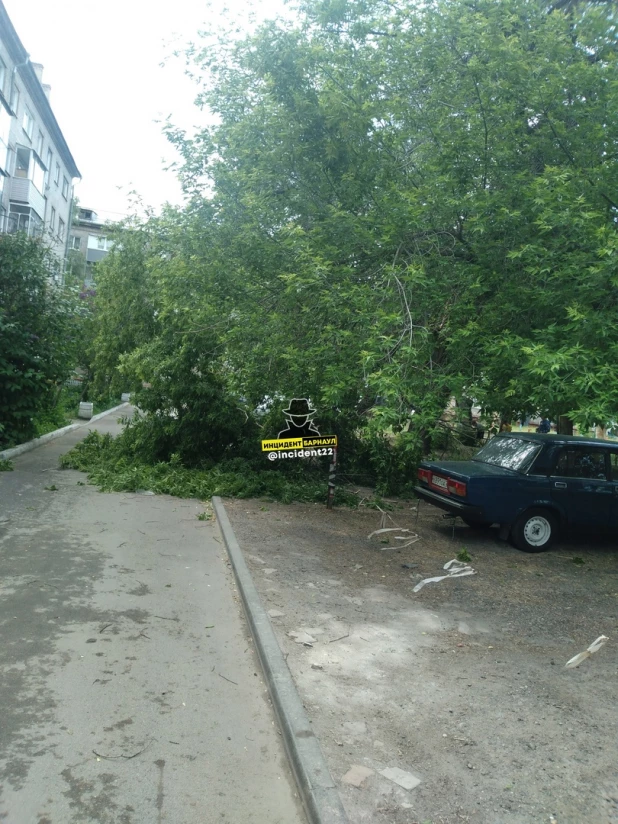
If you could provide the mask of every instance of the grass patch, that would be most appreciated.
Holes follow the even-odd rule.
[[[256,469],[240,458],[205,469],[186,468],[177,458],[152,465],[140,462],[124,451],[122,441],[94,431],[72,450],[61,458],[61,466],[86,472],[90,482],[106,492],[134,491],[143,490],[185,498],[208,499],[214,495],[238,498],[264,498],[285,503],[300,502],[326,502],[327,488],[327,476],[319,477],[308,469],[295,475],[285,475],[275,469]],[[335,492],[335,504],[357,506],[357,497],[339,487]]]
[[[12,462],[8,459],[0,459],[0,472],[5,471],[12,471],[14,470],[14,466]]]

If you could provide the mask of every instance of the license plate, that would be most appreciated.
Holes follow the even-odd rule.
[[[432,475],[432,484],[446,490],[447,488],[447,480],[439,476]]]

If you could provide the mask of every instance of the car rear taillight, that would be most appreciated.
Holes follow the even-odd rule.
[[[447,481],[447,490],[449,494],[465,497],[467,491],[465,483],[453,480],[449,478]]]
[[[419,468],[417,475],[419,480],[423,482],[429,483],[431,476],[431,472],[425,469]]]

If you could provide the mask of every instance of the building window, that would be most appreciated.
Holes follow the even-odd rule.
[[[58,236],[60,240],[64,240],[65,232],[65,221],[60,218],[58,222]]]
[[[40,158],[43,158],[44,138],[43,132],[39,130],[37,140],[37,152]]]
[[[43,223],[34,210],[27,206],[11,202],[9,216],[10,232],[21,231],[25,232],[30,236],[40,236],[43,231]]]
[[[34,129],[34,118],[30,110],[26,107],[24,112],[23,121],[23,128],[27,135],[30,140],[32,140]]]
[[[72,236],[71,241],[71,247],[73,250],[80,251],[81,249],[81,238],[77,236]]]
[[[55,230],[56,216],[56,210],[53,206],[51,209],[50,218],[50,229],[52,232]]]
[[[15,151],[16,158],[14,173],[15,177],[30,180],[42,195],[44,190],[44,183],[45,171],[43,166],[33,150],[26,147],[17,145]]]
[[[33,153],[32,161],[31,180],[41,194],[44,194],[44,183],[45,173],[44,168],[36,155]]]
[[[17,109],[19,105],[20,94],[19,90],[17,86],[13,85],[11,93],[10,106],[14,114],[17,115]]]
[[[4,90],[6,78],[6,65],[0,57],[0,93],[4,94]]]
[[[62,190],[62,194],[65,199],[68,199],[69,187],[69,183],[68,179],[64,176],[63,175]]]
[[[87,242],[87,247],[89,250],[104,251],[106,252],[112,249],[114,244],[113,240],[109,239],[104,236],[89,234]]]
[[[61,171],[60,166],[58,162],[57,161],[55,167],[54,182],[56,186],[59,184]]]
[[[23,146],[17,146],[15,152],[16,158],[14,176],[20,178],[28,178],[30,165],[30,149]]]
[[[47,170],[46,172],[45,185],[47,189],[50,186],[52,170],[53,156],[51,149],[48,149],[47,154]]]

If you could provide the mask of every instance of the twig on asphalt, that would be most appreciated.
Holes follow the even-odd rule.
[[[350,633],[348,631],[348,633],[340,637],[333,639],[332,639],[328,642],[331,643],[342,640],[348,637],[349,637]]]
[[[138,635],[138,637],[144,637],[148,639],[149,640],[151,640],[149,636],[143,631],[141,631]]]
[[[109,760],[120,759],[124,759],[129,760],[134,758],[141,754],[148,748],[149,744],[146,744],[142,749],[131,755],[126,755],[122,754],[114,756],[110,755],[105,755],[93,750],[92,751],[97,757]]]
[[[153,617],[158,618],[164,620],[168,620],[178,622],[180,618],[176,617],[169,617],[157,615],[153,615]]]
[[[60,588],[56,586],[43,581],[41,580],[43,579],[33,579],[31,580],[26,582],[25,584],[26,586],[34,583],[38,582],[42,584],[42,586],[46,586],[52,588],[53,588],[59,591]]]
[[[218,673],[220,677],[221,677],[228,682],[238,686],[238,683],[228,678],[220,673]]]
[[[99,634],[103,633],[108,627],[112,626],[112,622],[110,622],[106,624],[99,630]]]

